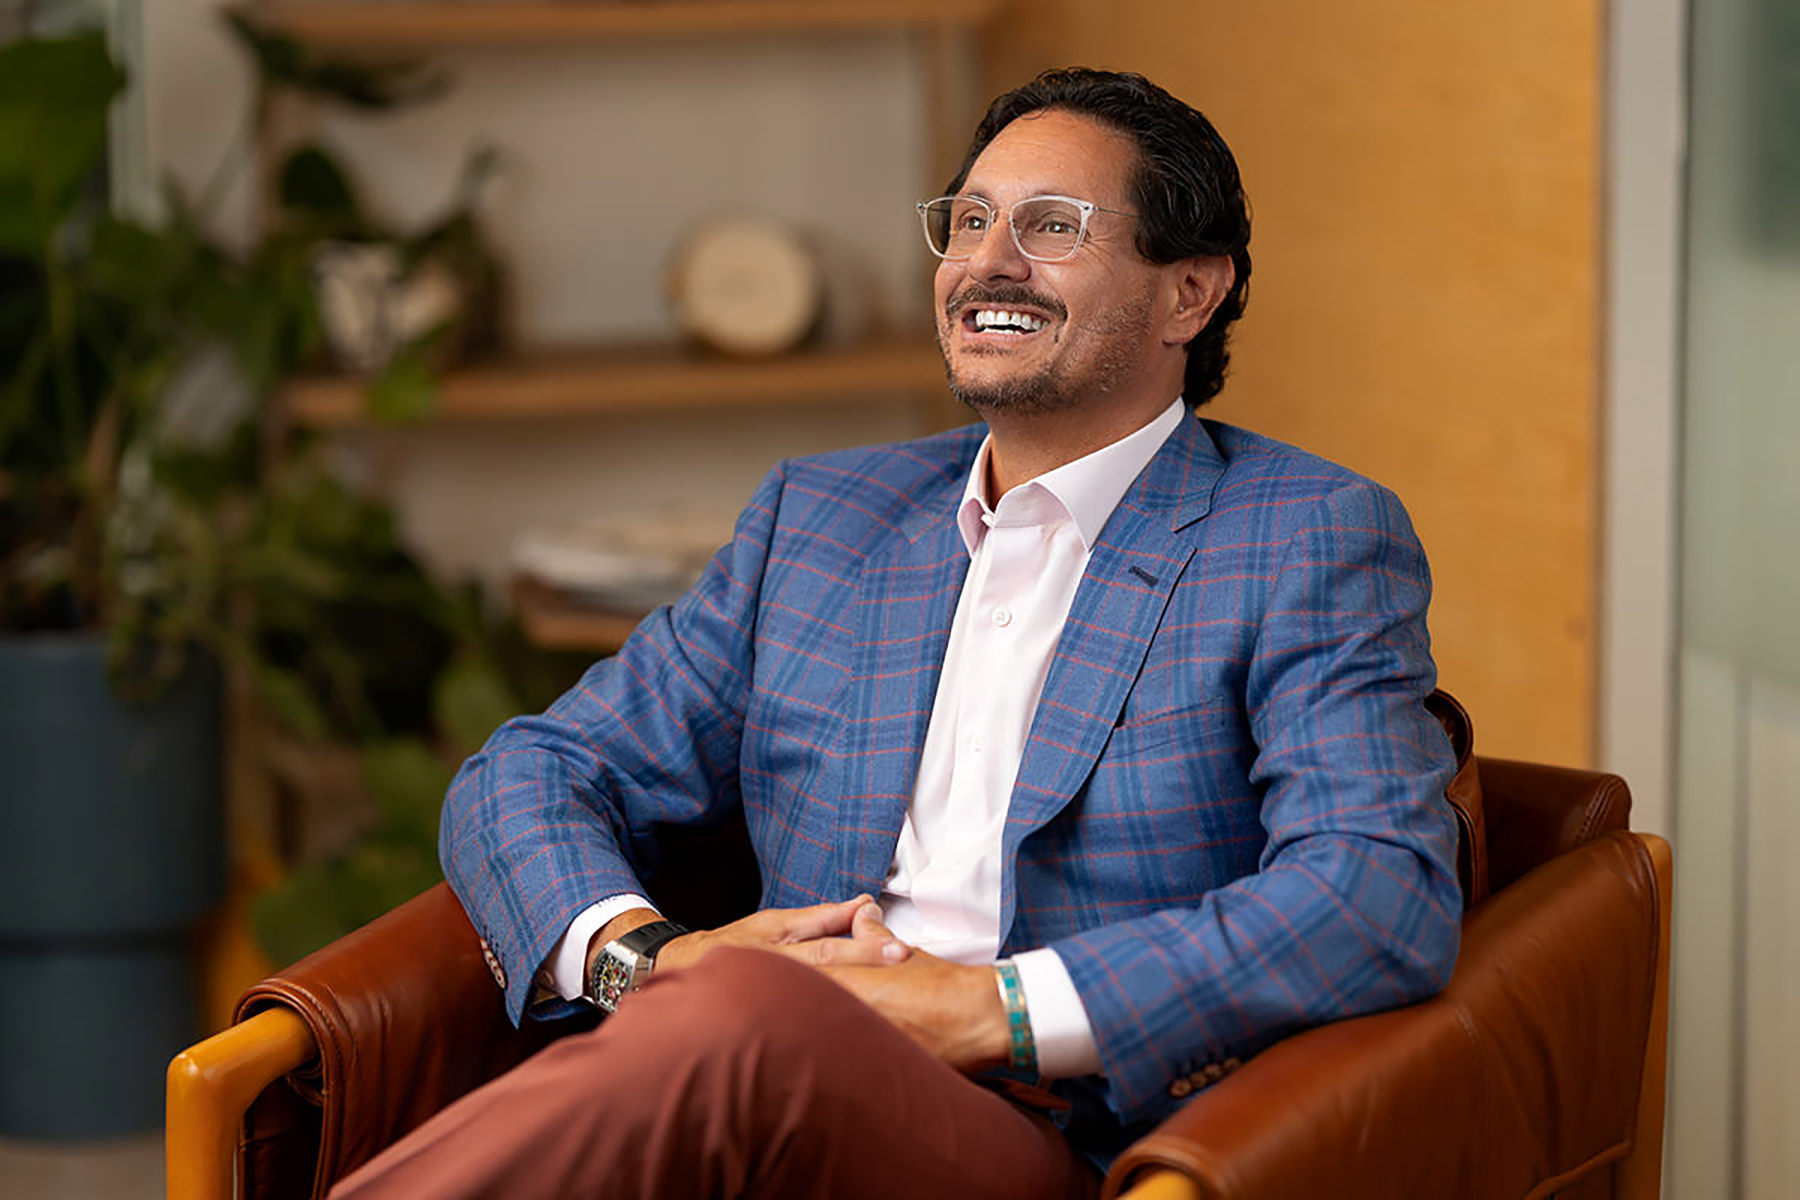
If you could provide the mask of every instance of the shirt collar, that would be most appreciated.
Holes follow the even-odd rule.
[[[1085,456],[1033,478],[1006,493],[996,510],[987,503],[985,482],[991,449],[991,433],[984,439],[973,462],[957,512],[958,527],[967,548],[972,555],[985,536],[986,528],[996,524],[1049,524],[1072,519],[1087,550],[1091,550],[1108,519],[1129,487],[1180,423],[1186,407],[1179,395],[1160,415],[1131,434]]]

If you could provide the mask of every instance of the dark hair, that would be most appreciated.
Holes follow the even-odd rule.
[[[1049,71],[994,100],[979,125],[964,162],[946,192],[957,194],[979,155],[1004,127],[1023,115],[1046,110],[1061,110],[1087,117],[1131,137],[1139,158],[1129,185],[1139,217],[1135,247],[1151,263],[1168,263],[1199,255],[1228,255],[1235,269],[1235,281],[1207,324],[1189,343],[1183,393],[1190,404],[1201,406],[1222,389],[1228,360],[1228,329],[1244,312],[1251,266],[1249,252],[1250,214],[1233,154],[1205,116],[1139,74],[1070,68]]]

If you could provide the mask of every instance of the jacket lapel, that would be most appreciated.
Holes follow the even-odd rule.
[[[1081,788],[1104,747],[1143,664],[1151,639],[1161,622],[1173,590],[1194,551],[1196,542],[1181,531],[1206,515],[1225,463],[1200,420],[1190,416],[1180,424],[1122,499],[1095,544],[1053,658],[1026,743],[1010,802],[1003,843],[1002,945],[1013,922],[1017,855],[1020,841],[1052,819]]]
[[[953,518],[963,479],[958,477],[955,492],[936,504],[925,504],[906,528],[864,562],[854,614],[841,824],[835,854],[846,896],[859,890],[878,895],[887,875],[912,793],[955,610],[970,560]]]

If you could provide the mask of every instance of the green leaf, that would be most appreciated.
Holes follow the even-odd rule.
[[[258,897],[251,911],[251,923],[259,944],[272,961],[287,966],[354,928],[348,922],[341,871],[334,871],[330,864],[317,864],[297,870],[278,885]]]
[[[257,899],[251,911],[251,924],[260,945],[273,961],[287,965],[359,928],[442,880],[434,851],[367,840],[335,860],[298,869]]]
[[[227,12],[226,19],[236,37],[250,52],[264,81],[331,98],[362,108],[386,109],[433,99],[448,88],[448,76],[417,59],[368,61],[327,55],[288,36],[259,26],[254,20],[241,13]]]
[[[129,222],[108,216],[95,222],[83,270],[83,282],[90,288],[118,300],[135,305],[167,304],[170,295],[194,265],[194,247]]]
[[[265,663],[257,664],[254,675],[258,693],[276,724],[292,732],[303,739],[315,741],[323,739],[328,727],[323,710],[301,677],[297,673]]]
[[[443,876],[437,860],[434,828],[431,842],[427,846],[399,845],[373,840],[363,842],[350,851],[339,878],[344,883],[339,907],[350,919],[350,928],[356,928],[391,910],[442,880]]]
[[[398,844],[432,847],[436,844],[441,806],[454,771],[420,739],[409,738],[378,743],[368,747],[363,753],[363,772],[368,791],[383,816],[385,838]]]
[[[233,578],[245,584],[278,587],[295,599],[308,602],[339,599],[345,594],[349,581],[343,567],[323,554],[284,543],[271,543],[234,548]]]
[[[71,211],[82,190],[100,164],[105,149],[108,109],[124,84],[124,74],[113,64],[101,34],[86,34],[60,39],[26,39],[0,47],[0,247],[42,258],[47,255],[52,234]]]
[[[440,731],[461,757],[476,753],[499,725],[522,711],[522,706],[494,664],[484,656],[466,652],[452,662],[439,676],[433,695],[433,716]]]
[[[359,207],[353,186],[346,173],[336,159],[316,143],[297,148],[281,168],[279,184],[280,201],[285,210],[327,227],[346,227],[355,225],[359,219]]]
[[[367,411],[377,420],[397,424],[420,421],[430,416],[436,408],[438,388],[437,378],[420,351],[409,347],[399,353],[370,385],[365,400]]]

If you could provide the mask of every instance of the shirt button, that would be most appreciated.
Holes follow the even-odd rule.
[[[978,735],[972,735],[968,742],[968,747],[971,753],[979,754],[983,750],[984,744],[983,739]]]
[[[1009,625],[1013,618],[1010,610],[1004,607],[997,607],[992,614],[992,620],[995,625],[1003,628]]]

